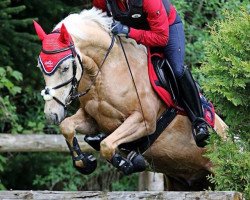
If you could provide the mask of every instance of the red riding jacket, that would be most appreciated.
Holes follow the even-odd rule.
[[[150,47],[157,46],[166,46],[169,36],[169,26],[174,23],[176,16],[176,12],[175,8],[171,5],[169,15],[168,15],[164,6],[162,2],[162,0],[143,0],[143,10],[147,15],[147,19],[150,29],[148,30],[141,30],[133,28],[130,27],[129,37],[134,39],[139,43],[143,44]],[[108,10],[106,8],[106,0],[93,0],[93,6],[94,6],[104,11]],[[116,0],[118,5],[121,10],[126,10],[125,6],[120,0]]]

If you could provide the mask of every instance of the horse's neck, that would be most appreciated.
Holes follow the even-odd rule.
[[[83,48],[82,56],[83,58],[83,63],[85,70],[86,75],[88,75],[90,80],[94,80],[97,75],[102,76],[111,76],[110,79],[112,79],[112,74],[115,74],[119,76],[123,76],[123,72],[127,74],[129,66],[133,72],[135,77],[139,70],[141,74],[148,71],[141,69],[147,67],[147,63],[146,50],[144,47],[137,45],[134,42],[130,41],[123,42],[123,46],[126,52],[124,52],[119,41],[116,41],[112,48],[110,50],[112,40],[110,36],[104,35],[104,38],[106,36],[106,40],[100,40],[100,36],[97,41],[90,41],[91,45],[90,44],[87,48]],[[119,70],[122,74],[117,73]],[[125,59],[127,56],[127,60]]]
[[[87,89],[91,86],[92,91],[97,81],[102,75],[102,63],[104,62],[105,56],[109,47],[111,40],[109,36],[110,35],[105,34],[105,33],[100,36],[100,32],[98,33],[99,37],[94,36],[89,38],[88,40],[85,40],[77,43],[77,47],[79,50],[81,57],[82,63],[84,70],[78,89],[79,93],[80,91],[84,91]],[[104,42],[105,38],[110,42]],[[104,38],[101,41],[100,38]]]
[[[118,40],[115,43],[113,47],[109,53],[107,57],[106,56],[111,44],[112,39],[108,33],[99,31],[98,36],[89,37],[89,40],[82,42],[78,45],[80,49],[84,68],[84,74],[79,86],[79,91],[82,91],[92,85],[92,90],[95,94],[96,89],[99,90],[105,89],[111,85],[121,84],[122,80],[125,80],[125,85],[120,89],[125,88],[132,84],[131,77],[126,60],[120,44]],[[131,42],[123,43],[133,75],[135,76],[135,80],[143,79],[144,84],[147,78],[147,61],[145,50],[144,48],[141,48]],[[138,78],[138,73],[140,77],[142,76],[143,78]],[[108,85],[107,87],[104,85]],[[108,92],[112,92],[113,90]]]
[[[98,33],[98,36],[89,37],[89,39],[87,40],[82,41],[78,41],[76,45],[80,55],[84,69],[84,74],[89,76],[90,80],[91,79],[97,75],[100,70],[101,66],[108,48],[111,42],[111,40],[108,34],[102,34]],[[104,38],[101,41],[100,38]],[[108,40],[108,42],[105,41]]]

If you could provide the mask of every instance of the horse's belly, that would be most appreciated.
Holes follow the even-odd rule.
[[[161,172],[167,175],[174,176],[177,174],[183,178],[191,177],[195,174],[202,170],[208,170],[210,162],[207,158],[203,157],[204,150],[197,147],[192,137],[190,121],[184,116],[177,116],[175,120],[171,123],[150,148],[145,154],[145,156],[151,163],[154,159],[153,164],[157,171]]]

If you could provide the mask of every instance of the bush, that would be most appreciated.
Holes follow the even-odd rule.
[[[221,140],[218,136],[214,136],[210,142],[211,143],[208,147],[208,153],[207,151],[208,156],[212,161],[214,166],[213,169],[215,176],[209,176],[209,180],[216,185],[216,190],[227,191],[239,191],[243,193],[246,199],[250,199],[250,152],[245,149],[241,145],[236,143],[230,139],[226,142]]]
[[[245,10],[240,10],[242,11],[232,13],[226,12],[225,15],[226,16],[225,20],[217,21],[211,29],[211,39],[205,43],[206,60],[200,72],[204,75],[204,79],[202,79],[202,84],[205,91],[209,92],[208,95],[214,102],[220,112],[226,117],[226,121],[230,126],[235,134],[236,132],[249,142],[247,134],[250,130],[249,122],[250,120],[249,110],[250,100],[249,94],[250,94],[250,41],[250,14]]]
[[[250,16],[248,11],[242,8],[239,12],[224,12],[225,18],[220,21],[216,21],[211,28],[211,35],[210,40],[205,43],[205,51],[206,55],[203,67],[199,70],[202,75],[200,79],[203,87],[206,92],[208,97],[213,100],[217,108],[217,112],[222,113],[226,121],[230,128],[230,132],[228,141],[221,141],[217,138],[212,138],[207,155],[214,164],[214,169],[215,177],[210,177],[210,179],[216,186],[216,190],[235,190],[245,193],[247,199],[250,199],[250,143],[249,137],[250,127],[249,123],[250,119],[249,111],[250,96],[249,98],[250,90],[250,47]]]
[[[215,0],[204,0],[200,1],[194,0],[172,0],[173,5],[176,7],[178,12],[183,20],[185,26],[186,44],[186,52],[185,61],[188,66],[193,67],[200,67],[205,55],[204,54],[204,46],[203,42],[209,38],[208,29],[209,31],[209,26],[213,24],[215,20],[224,18],[223,13],[224,9],[230,10],[230,12],[234,12],[239,10],[240,6],[249,4],[248,0],[221,1]]]

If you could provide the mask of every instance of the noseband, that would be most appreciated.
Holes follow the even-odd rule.
[[[80,80],[78,81],[77,82],[76,75],[77,67],[75,59],[75,55],[77,57],[82,69],[82,73],[81,77],[82,77],[84,68],[83,67],[80,57],[75,51],[75,47],[72,43],[70,46],[65,48],[49,51],[42,49],[42,52],[46,54],[55,54],[70,50],[71,50],[72,54],[71,55],[74,59],[72,60],[73,74],[72,78],[67,81],[52,88],[46,86],[44,90],[41,91],[41,95],[42,95],[45,101],[51,100],[53,99],[58,103],[63,106],[66,111],[68,105],[75,99],[85,95],[89,92],[91,88],[94,84],[96,79],[93,80],[91,84],[84,92],[78,93],[77,92],[77,88]],[[67,85],[70,84],[70,82],[72,86],[70,91],[69,94],[66,99],[65,104],[57,98],[54,96],[55,92],[55,90]],[[113,34],[111,43],[107,51],[103,61],[100,66],[96,76],[99,74],[101,68],[105,62],[114,44],[115,38]]]

